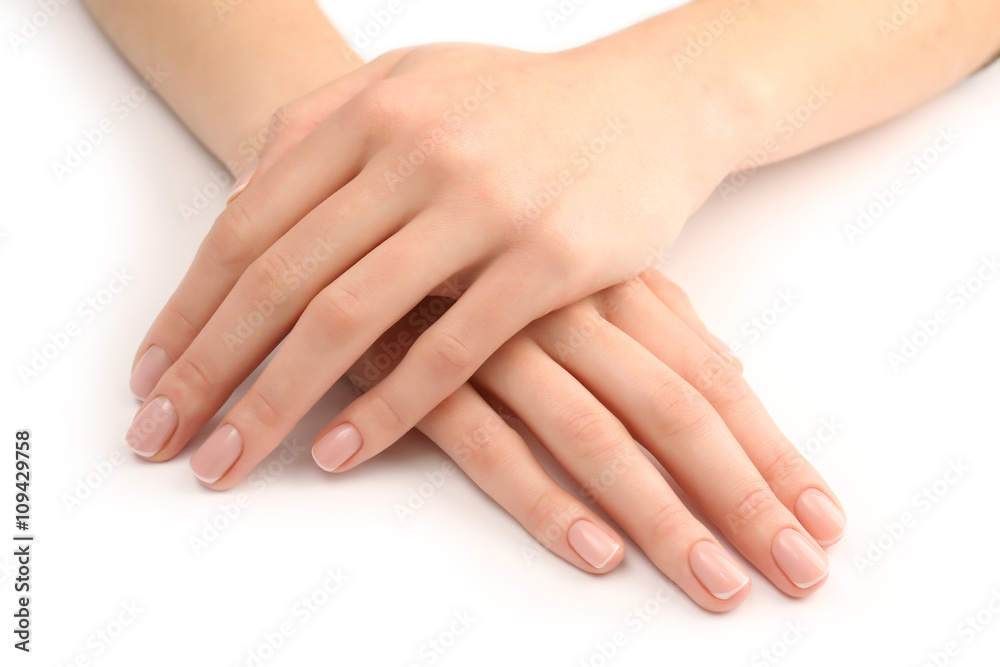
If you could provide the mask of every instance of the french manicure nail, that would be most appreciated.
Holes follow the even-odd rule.
[[[580,557],[596,569],[600,569],[606,566],[612,559],[620,548],[620,544],[604,531],[590,521],[584,520],[579,520],[572,525],[568,532],[568,540],[570,545]]]
[[[238,430],[230,424],[226,424],[217,429],[202,445],[192,458],[190,464],[193,472],[198,479],[207,484],[213,483],[225,475],[241,456],[243,451],[243,440]]]
[[[129,385],[133,394],[141,400],[145,400],[163,375],[171,366],[172,362],[164,350],[156,345],[152,345],[140,358],[131,375]]]
[[[793,584],[801,589],[807,589],[821,581],[827,576],[828,566],[823,555],[810,545],[806,538],[795,529],[787,528],[777,534],[772,544],[772,555],[778,566]]]
[[[240,194],[245,190],[253,176],[259,166],[260,162],[259,158],[248,165],[236,181],[227,199],[226,204],[230,203]]]
[[[719,546],[711,542],[703,540],[697,543],[691,550],[689,557],[690,565],[695,576],[714,597],[721,600],[728,600],[741,590],[749,583],[750,579],[743,569],[736,563],[726,551]]]
[[[125,435],[126,442],[133,451],[144,457],[151,457],[161,450],[178,425],[178,417],[175,409],[170,400],[165,396],[158,396],[146,405],[136,416]]]
[[[361,448],[362,440],[360,432],[352,425],[348,423],[344,423],[329,432],[313,445],[312,454],[317,465],[328,472],[332,472],[341,466]]]
[[[795,505],[795,513],[800,522],[819,544],[825,547],[836,543],[844,534],[846,526],[846,518],[833,502],[829,499],[827,495],[815,488],[811,488],[804,491],[800,496]]]

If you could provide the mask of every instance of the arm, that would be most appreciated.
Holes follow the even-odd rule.
[[[740,365],[695,315],[683,293],[653,272],[536,324],[494,358],[479,381],[481,387],[511,407],[583,486],[640,544],[656,565],[702,606],[720,612],[737,606],[749,593],[749,576],[710,532],[687,511],[657,469],[642,454],[624,428],[634,429],[678,480],[703,497],[719,498],[728,483],[713,471],[719,458],[739,458],[728,474],[757,480],[757,496],[786,504],[766,521],[716,508],[712,518],[728,529],[733,545],[747,553],[775,584],[791,595],[802,596],[816,589],[828,566],[816,539],[827,546],[843,532],[843,515],[830,488],[806,461],[791,459],[796,449],[783,437],[747,387],[740,420],[721,401],[741,379]],[[418,424],[469,476],[528,529],[541,545],[587,572],[604,574],[622,562],[625,546],[615,530],[589,506],[557,484],[539,464],[528,446],[471,385],[464,385]],[[180,68],[183,85],[161,90],[218,156],[233,154],[245,132],[255,132],[278,101],[269,85],[237,87],[229,79],[229,61],[207,60],[200,67]],[[648,425],[663,423],[654,392],[660,382],[670,386],[677,396],[659,395],[663,400],[694,400],[715,426],[715,437],[690,449],[700,456],[668,456],[665,441]],[[350,373],[357,386],[371,386],[389,361],[394,364],[440,310],[426,301],[375,345]],[[310,81],[306,71],[336,79],[341,65],[317,59],[303,64],[276,58],[256,63],[260,81]],[[582,367],[599,370],[592,382],[610,397],[628,394],[636,376],[644,376],[651,389],[622,404],[603,404],[570,374]],[[268,151],[292,147],[314,121],[301,101],[283,109],[295,111],[287,126],[278,129]],[[314,455],[320,465],[330,470],[344,461],[343,440],[325,433]],[[131,54],[138,68],[175,58],[174,47],[137,38],[143,55]],[[139,433],[145,423],[154,422],[153,435],[170,426],[171,412],[157,409],[155,401],[136,416]],[[328,31],[313,21],[299,46],[306,52],[315,49]],[[774,496],[756,470],[774,470],[772,459],[790,462],[780,479],[772,480]],[[580,425],[606,424],[614,439],[582,437]],[[801,550],[813,569],[804,574],[797,554],[787,546],[790,524],[797,526],[798,541],[789,544]],[[226,86],[239,105],[222,95],[207,110],[194,107],[202,95],[215,95]],[[601,319],[613,334],[601,342],[585,334]],[[574,353],[567,358],[560,340],[569,331],[575,336]],[[672,535],[659,529],[660,517],[674,517]],[[228,34],[229,45],[248,43],[238,32]],[[130,429],[129,443],[141,451],[143,441]],[[592,464],[603,458],[612,462],[608,471]],[[136,16],[139,30],[155,25]],[[613,368],[601,368],[601,359],[616,360]],[[682,420],[668,426],[684,431]],[[601,434],[601,429],[586,428],[586,434]],[[265,52],[271,45],[253,41]],[[722,424],[729,420],[735,438]],[[203,458],[192,467],[213,463]],[[814,583],[802,588],[803,577]]]
[[[745,124],[748,145],[757,147],[773,137],[774,150],[765,150],[770,162],[790,157],[872,126],[916,106],[942,92],[1000,55],[1000,4],[992,0],[949,0],[903,3],[895,0],[697,0],[690,4],[596,42],[592,47],[623,55],[638,68],[655,59],[657,66],[704,77],[728,97],[724,103],[737,115],[732,121]],[[813,103],[807,122],[793,118],[797,109]],[[899,8],[903,5],[916,8],[911,15]]]
[[[158,66],[170,73],[156,91],[203,144],[235,174],[254,160],[262,142],[253,139],[261,134],[276,108],[360,66],[361,61],[312,0],[286,0],[282,2],[244,2],[233,7],[210,0],[172,0],[168,2],[145,2],[125,0],[85,0],[91,14],[126,59],[138,71]]]
[[[871,39],[847,40],[859,55],[832,39],[781,40],[810,26],[861,29],[871,15],[858,9],[853,20],[827,22],[819,2],[788,12],[774,2],[727,23],[730,37],[683,67],[672,58],[694,29],[727,5],[702,1],[570,53],[538,55],[460,46],[419,48],[384,58],[309,99],[331,117],[272,169],[263,171],[219,220],[182,285],[143,343],[140,354],[159,344],[184,363],[167,364],[139,414],[130,444],[153,461],[175,456],[289,329],[293,331],[262,375],[191,461],[204,483],[219,490],[233,486],[262,459],[350,363],[421,296],[465,278],[456,305],[422,334],[394,371],[323,429],[313,455],[325,469],[348,470],[381,450],[417,422],[435,432],[434,405],[449,405],[478,365],[489,358],[479,381],[496,395],[525,398],[518,386],[497,370],[526,370],[501,348],[500,363],[490,354],[532,319],[622,279],[661,242],[669,242],[686,216],[745,151],[767,140],[779,123],[817,93],[810,87],[829,85],[833,94],[773,157],[787,157],[898,113],[971,72],[996,50],[995,31],[983,28],[976,39],[951,39],[949,65],[936,72],[905,39],[891,57]],[[842,532],[842,514],[822,482],[771,424],[766,428],[745,384],[706,347],[689,356],[677,336],[656,336],[635,348],[630,372],[619,373],[604,396],[621,397],[650,369],[638,394],[611,408],[683,480],[686,463],[718,484],[688,489],[730,540],[787,594],[803,595],[825,577],[825,560],[806,532],[828,544]],[[713,603],[685,560],[701,538],[694,523],[651,485],[637,505],[622,483],[600,498],[669,575],[704,606],[732,604],[722,588]],[[571,305],[534,340],[557,357],[583,349],[593,355],[571,371],[575,376],[619,358],[587,334],[595,322],[615,320],[632,342],[663,330],[601,298],[596,317]],[[558,377],[522,411],[544,406],[552,445],[583,443],[597,463],[630,435],[589,402],[545,406],[545,396],[560,396],[565,374],[550,366]],[[560,179],[569,155],[598,131],[616,146],[599,161],[586,162],[573,187]],[[226,334],[260,302],[274,307],[258,328],[226,350]],[[562,186],[557,205],[526,221],[520,216],[557,174]],[[387,192],[385,176],[431,136],[434,153],[425,153]],[[320,267],[283,292],[281,268],[307,259]],[[990,26],[992,8],[980,0],[963,6],[972,26]],[[172,426],[141,438],[143,419],[160,411],[172,420]],[[468,105],[450,135],[442,134],[442,114],[467,101]],[[572,561],[564,522],[552,548]],[[520,517],[554,519],[535,505],[520,508]],[[627,117],[627,134],[604,124],[617,113]],[[667,460],[678,450],[703,453],[700,461]],[[727,449],[722,458],[702,442],[706,433]],[[878,87],[866,66],[896,77]],[[787,570],[781,563],[800,564],[807,553],[812,572]],[[829,501],[806,502],[804,493],[820,488]],[[920,78],[908,64],[914,58],[931,71]],[[940,23],[928,22],[917,35],[937,34]],[[534,488],[514,500],[549,498]],[[597,571],[616,562],[583,558]],[[715,470],[718,460],[732,461],[739,469]],[[650,352],[679,374],[654,365]],[[691,362],[704,353],[714,366]],[[573,474],[588,480],[598,469]],[[269,222],[255,230],[244,223]]]
[[[418,340],[394,372],[344,410],[329,426],[347,431],[360,448],[347,465],[355,465],[386,448],[463,384],[494,351],[533,320],[632,276],[672,242],[686,219],[755,145],[777,160],[869,126],[939,92],[986,62],[1000,43],[998,9],[991,0],[932,3],[883,37],[879,21],[891,19],[895,0],[837,3],[834,8],[818,0],[701,0],[580,48],[546,55],[470,45],[432,45],[387,54],[298,101],[329,116],[270,169],[261,169],[214,224],[185,279],[143,341],[136,359],[159,347],[164,374],[146,388],[182,403],[180,426],[152,452],[159,461],[177,453],[281,339],[284,343],[252,387],[223,420],[247,438],[245,452],[213,489],[230,487],[254,467],[366,349],[425,295],[443,293],[458,302]],[[677,60],[697,28],[716,20],[725,26],[691,63]],[[231,333],[257,306],[273,304],[274,313],[244,338]],[[317,268],[290,281],[288,271],[307,264]],[[802,107],[811,115],[807,123],[796,118]]]
[[[281,282],[283,268],[307,260],[318,242],[343,244],[327,262],[270,335],[291,330],[284,345],[225,421],[255,434],[252,450],[217,488],[235,481],[265,455],[358,355],[418,300],[458,281],[457,303],[426,332],[394,371],[330,422],[362,445],[351,461],[355,465],[390,445],[455,390],[508,339],[535,319],[617,283],[663,254],[688,218],[731,171],[752,155],[756,163],[788,157],[876,124],[946,89],[987,62],[1000,49],[1000,8],[994,0],[924,3],[912,17],[894,18],[896,0],[700,0],[587,45],[564,52],[537,54],[473,45],[431,45],[385,55],[308,98],[309,104],[327,108],[329,116],[283,160],[257,172],[210,232],[189,275],[204,275],[213,263],[234,261],[249,272],[239,280],[213,280],[213,289],[231,298],[208,306],[218,309],[206,329],[218,333]],[[209,335],[186,349],[180,369],[218,357],[218,345]],[[171,308],[204,312],[201,280],[175,293]],[[205,420],[192,414],[192,423],[164,446],[175,452]],[[284,378],[317,366],[323,370],[315,379],[290,386]],[[257,228],[240,253],[229,249],[233,236],[244,236],[248,219]],[[172,332],[155,322],[141,349]],[[710,39],[684,61],[686,47],[706,29]],[[228,386],[244,374],[234,365],[217,370]],[[255,404],[279,405],[274,418],[259,420]],[[182,379],[168,372],[158,389],[168,392]],[[206,405],[222,405],[228,395],[205,395]]]

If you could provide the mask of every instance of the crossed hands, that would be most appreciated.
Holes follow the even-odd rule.
[[[550,550],[587,572],[606,573],[624,558],[624,540],[592,507],[556,484],[501,414],[514,415],[669,578],[704,608],[720,612],[735,607],[749,594],[749,575],[679,498],[659,467],[736,549],[780,590],[797,598],[817,589],[829,572],[823,548],[838,540],[845,527],[844,513],[828,485],[777,428],[743,378],[741,365],[697,317],[684,293],[652,268],[692,213],[722,178],[746,141],[732,110],[696,81],[655,66],[620,68],[599,42],[568,52],[541,55],[472,45],[438,45],[391,52],[278,111],[287,122],[241,179],[189,270],[140,345],[130,386],[145,401],[126,437],[134,451],[153,462],[171,459],[214,416],[244,379],[274,350],[269,364],[190,460],[195,475],[211,489],[230,489],[264,459],[338,378],[347,373],[364,392],[321,430],[312,448],[316,463],[326,471],[344,472],[378,454],[416,425]]]

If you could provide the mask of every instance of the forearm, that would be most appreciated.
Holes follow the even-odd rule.
[[[313,0],[247,0],[232,7],[208,0],[173,0],[169,2],[141,2],[133,0],[85,0],[93,16],[127,60],[139,71],[158,67],[167,74],[156,90],[185,124],[231,171],[237,172],[253,160],[260,144],[256,139],[278,107],[355,68],[360,62]]]
[[[787,158],[859,131],[913,108],[973,73],[1000,53],[1000,4],[994,0],[913,0],[909,4],[891,0],[699,0],[603,40],[608,47],[622,54],[648,60],[652,52],[658,65],[702,79],[703,85],[730,89],[721,94],[736,112],[733,122],[742,127],[748,148],[767,144],[767,150],[754,152],[769,162]],[[918,8],[909,15],[898,8],[904,4]]]

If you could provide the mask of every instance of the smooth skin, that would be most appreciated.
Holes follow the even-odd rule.
[[[477,375],[476,383],[484,393],[492,393],[511,405],[529,395],[538,400],[526,404],[517,413],[551,450],[559,448],[559,443],[577,443],[571,452],[566,450],[552,451],[557,457],[578,479],[588,479],[587,474],[604,469],[599,466],[588,470],[584,464],[587,460],[599,460],[601,456],[609,457],[613,464],[623,459],[614,456],[622,451],[625,438],[629,434],[625,429],[626,424],[667,467],[694,499],[705,502],[704,510],[722,528],[727,537],[760,569],[784,591],[794,596],[804,594],[803,590],[793,586],[777,566],[768,546],[774,544],[782,527],[791,527],[803,534],[802,528],[791,513],[798,508],[799,518],[813,531],[815,537],[829,543],[829,525],[817,522],[815,515],[800,508],[804,490],[819,488],[835,503],[837,502],[817,473],[803,461],[774,427],[737,372],[726,369],[728,362],[720,362],[724,357],[716,353],[716,377],[723,381],[705,383],[702,375],[695,374],[690,369],[704,369],[704,350],[696,349],[697,345],[686,346],[688,356],[681,358],[669,355],[669,350],[658,350],[656,340],[641,341],[641,331],[657,331],[648,324],[654,322],[662,326],[669,324],[670,318],[664,314],[670,312],[670,302],[650,288],[659,305],[659,317],[654,304],[645,303],[645,308],[633,304],[631,299],[621,298],[624,306],[612,310],[620,315],[635,309],[638,314],[631,318],[632,325],[603,327],[603,333],[580,350],[577,359],[585,359],[586,363],[571,363],[572,360],[559,359],[561,363],[555,363],[551,350],[558,349],[568,330],[573,331],[573,313],[579,318],[581,311],[586,312],[583,302],[569,308],[573,311],[568,316],[565,308],[532,327],[509,342]],[[381,253],[392,270],[403,270],[395,266],[405,260],[415,261],[422,241],[427,248],[433,243],[435,249],[451,243],[452,256],[458,264],[443,264],[445,270],[437,276],[442,280],[432,285],[430,282],[400,296],[406,297],[390,303],[400,316],[420,297],[428,293],[463,295],[459,301],[469,300],[466,286],[490,271],[499,272],[493,268],[520,251],[522,255],[544,245],[546,238],[576,241],[576,236],[585,236],[581,229],[554,224],[538,224],[547,221],[531,219],[530,223],[512,226],[520,228],[518,238],[524,238],[521,232],[540,234],[522,247],[508,240],[503,253],[486,255],[490,260],[482,265],[462,265],[469,257],[477,257],[482,238],[467,240],[453,228],[441,227],[441,219],[464,214],[468,220],[476,220],[475,212],[496,209],[495,192],[478,192],[474,184],[508,183],[499,179],[503,172],[496,172],[499,176],[475,169],[493,169],[483,159],[471,162],[437,165],[437,177],[450,177],[453,191],[467,193],[472,202],[463,202],[455,198],[447,199],[444,186],[436,194],[427,192],[427,188],[416,188],[415,201],[397,204],[392,201],[401,197],[386,197],[383,219],[395,217],[395,223],[380,228],[375,215],[371,225],[359,224],[356,218],[371,214],[372,193],[377,191],[364,191],[361,187],[352,188],[361,192],[351,193],[350,185],[337,190],[338,179],[346,184],[355,182],[365,169],[361,164],[370,165],[376,156],[390,152],[395,145],[406,146],[406,141],[430,128],[430,137],[436,127],[427,125],[426,119],[414,118],[410,114],[390,117],[392,113],[399,113],[401,95],[414,94],[412,90],[429,85],[434,92],[454,84],[452,90],[458,90],[458,84],[448,78],[427,78],[427,73],[442,66],[442,63],[461,61],[461,67],[453,67],[451,75],[457,81],[476,83],[476,87],[465,88],[478,97],[476,88],[483,85],[482,75],[474,79],[476,58],[469,53],[477,49],[483,53],[480,60],[492,59],[500,51],[484,49],[483,47],[455,47],[453,46],[418,49],[414,57],[412,51],[391,54],[358,74],[353,74],[319,90],[306,98],[305,106],[300,102],[298,117],[304,120],[276,139],[295,149],[272,169],[266,169],[263,160],[251,182],[251,187],[234,201],[241,202],[237,208],[247,212],[255,203],[267,207],[267,215],[260,214],[259,220],[292,220],[291,227],[277,228],[282,239],[311,216],[318,221],[311,237],[302,233],[299,242],[305,246],[289,246],[290,253],[298,250],[300,259],[309,255],[300,254],[326,246],[314,242],[319,231],[339,230],[337,237],[326,236],[327,245],[335,245],[339,251],[346,244],[348,251],[354,250],[355,259],[367,258],[372,254],[365,254],[374,237],[364,235],[373,226],[382,232],[393,231],[398,236],[422,216],[438,226],[424,225],[419,231],[404,237],[404,243],[395,243],[398,254]],[[256,347],[247,345],[237,354],[228,351],[220,356],[204,356],[212,348],[204,346],[204,341],[217,338],[218,328],[212,333],[213,321],[227,318],[214,308],[233,299],[233,285],[239,290],[238,278],[245,281],[252,265],[261,268],[261,259],[275,241],[268,238],[264,226],[242,230],[249,233],[242,241],[226,242],[227,234],[234,231],[232,206],[214,228],[186,280],[142,344],[137,360],[153,345],[162,348],[167,360],[180,359],[150,393],[150,397],[169,396],[180,416],[180,427],[172,435],[166,446],[151,459],[163,460],[177,453],[193,433],[223,404],[229,393],[293,324],[297,330],[302,321],[294,311],[309,312],[303,300],[282,310],[291,312],[279,325],[260,333],[258,332],[246,342],[255,344],[265,337],[271,343]],[[669,492],[653,483],[648,488],[633,482],[631,475],[636,475],[636,479],[652,479],[642,466],[629,467],[629,484],[603,491],[598,500],[637,540],[664,571],[676,581],[703,607],[723,610],[732,607],[746,596],[743,590],[725,603],[707,594],[702,584],[692,577],[692,569],[681,555],[693,553],[701,538],[710,534],[691,517]],[[542,527],[555,520],[551,517],[584,516],[620,543],[620,538],[591,512],[573,513],[587,508],[562,491],[548,478],[525,476],[526,470],[520,468],[527,464],[522,456],[511,456],[517,462],[519,473],[512,478],[518,480],[539,479],[538,485],[533,487],[534,494],[513,493],[509,478],[505,486],[496,474],[497,465],[476,468],[473,455],[462,464],[495,497],[536,535],[554,535]],[[970,63],[974,66],[977,58],[975,47],[954,60],[950,67],[942,67],[918,85],[898,90],[888,85],[888,94],[880,98],[883,103],[875,106],[876,113],[853,119],[854,127],[826,127],[827,134],[811,138],[812,130],[804,130],[794,137],[794,142],[786,143],[779,151],[771,152],[772,157],[780,157],[808,148],[813,143],[821,142],[880,119],[879,114],[890,115],[960,78],[961,73],[967,72]],[[150,43],[133,42],[130,46],[121,35],[136,34],[136,26],[130,22],[147,20],[146,9],[129,11],[122,3],[90,2],[97,15],[121,48],[137,65],[143,62],[157,62],[160,56],[177,54],[178,52],[189,54],[193,61],[198,56],[198,48],[192,48],[190,40],[179,52],[176,45],[169,42],[175,32],[166,30],[161,40]],[[495,414],[477,392],[465,384],[419,424],[423,430],[438,442],[462,442],[462,438],[450,437],[462,432],[477,432],[476,429],[466,430],[466,427],[481,420],[483,423],[494,423]],[[190,96],[190,77],[177,84],[188,83],[187,89],[172,91],[165,88],[162,93],[192,128],[220,157],[226,158],[228,165],[240,163],[230,157],[241,133],[232,131],[240,122],[231,123],[224,113],[191,113],[192,108],[196,107]],[[703,102],[699,108],[723,118],[728,109],[756,111],[758,108],[768,108],[770,104],[760,104],[769,95],[752,94],[753,86],[741,91],[712,92],[712,99],[701,100],[697,86],[676,86],[690,96],[683,104],[672,102],[679,107]],[[266,39],[256,39],[252,52],[241,61],[241,73],[246,67],[252,68],[257,86],[266,93],[277,87],[268,82],[281,80],[286,88],[294,88],[296,83],[307,84],[309,75],[302,77],[299,67],[297,73],[301,79],[296,82],[296,76],[260,76],[276,66],[271,58],[258,57],[262,49],[265,53],[282,51]],[[564,60],[561,64],[551,65],[549,82],[540,84],[536,80],[538,94],[548,104],[551,100],[544,99],[551,87],[556,87],[565,77],[580,76],[595,84],[603,79],[594,74],[600,70],[600,59],[594,53],[584,53],[587,49],[577,52],[577,60]],[[665,217],[678,226],[711,187],[705,184],[714,180],[704,174],[686,173],[677,176],[676,202],[671,202],[671,211]],[[309,21],[296,26],[292,16],[309,15],[308,3],[300,3],[301,7],[292,3],[285,5],[290,9],[282,14],[290,29],[298,29],[295,42],[296,52],[319,54],[321,62],[323,52],[345,53],[344,49],[316,48],[332,36],[329,32],[320,35],[326,28],[319,28],[316,40],[301,39],[314,29]],[[330,339],[330,332],[323,326],[314,349],[299,348],[320,359],[326,357],[329,367],[339,369],[332,377],[317,378],[315,391],[321,394],[363,347],[358,342],[346,352],[341,348],[334,356],[324,349]],[[213,488],[229,488],[272,448],[266,443],[271,434],[266,433],[258,441],[242,443],[242,456],[223,478],[213,484]],[[161,26],[165,22],[183,23],[186,27],[194,26],[190,34],[206,35],[196,29],[204,18],[205,8],[196,6],[199,3],[178,3],[181,8],[161,9],[165,14],[156,18]],[[324,126],[334,126],[335,132],[355,141],[361,159],[352,165],[349,144],[347,152],[341,140],[337,153],[348,153],[347,159],[336,161],[323,160],[323,148],[334,140],[333,134],[322,137]],[[719,475],[718,459],[707,462],[696,456],[678,456],[677,442],[687,443],[683,436],[702,442],[702,449],[711,442],[712,449],[733,465],[725,467],[726,475]],[[585,569],[595,570],[571,549],[568,529],[564,522],[554,522],[561,527],[563,535],[545,539],[545,546]],[[347,129],[352,121],[344,118],[351,106],[360,107],[359,117],[369,112],[385,112],[383,128]],[[380,447],[378,438],[365,438],[363,449],[345,465],[342,470],[357,464],[394,440],[392,427],[380,434],[372,430],[385,442]],[[293,184],[295,174],[302,174],[303,166],[327,166],[331,170],[323,173],[328,182],[321,188],[319,183],[305,183],[297,190],[287,187]],[[657,202],[652,202],[653,213],[643,207],[626,207],[615,211],[611,219],[619,219],[618,225],[624,225],[624,221],[647,221],[652,226]],[[711,139],[685,136],[668,147],[670,154],[704,153],[704,150],[694,150],[695,145],[702,148],[712,147]],[[534,55],[512,53],[497,55],[497,62],[505,63],[508,71],[518,73],[529,63],[532,71],[538,69]],[[618,169],[624,169],[630,161],[649,165],[650,169],[662,168],[657,162],[663,162],[653,153],[631,147],[632,152],[626,152],[630,159],[619,156]],[[325,269],[326,288],[321,280],[312,285],[315,295],[356,269],[353,262]],[[291,373],[286,391],[294,395],[305,372],[316,374],[316,364],[296,367],[294,357],[286,365],[286,371]],[[383,81],[391,73],[396,78],[404,78],[408,74],[405,59],[411,56],[410,73],[415,78],[398,87],[400,90],[385,91],[388,86],[382,85],[379,93],[370,93],[373,85]],[[229,22],[238,19],[253,30],[255,13],[266,14],[266,3],[251,3],[238,15],[225,18]],[[725,170],[715,164],[704,166],[707,174],[713,174],[716,181],[735,160],[722,147],[709,163],[727,163]],[[578,220],[586,220],[586,213],[591,212],[595,220],[600,209],[590,209],[600,205],[597,197],[589,201],[585,196],[566,210],[576,211]],[[259,410],[245,410],[243,414],[250,418],[242,423],[231,415],[224,422],[229,425],[236,424],[241,431],[252,425],[251,428],[261,428]],[[363,398],[369,401],[368,405],[385,405],[392,414],[397,410],[389,400],[392,394],[380,396],[378,386]],[[595,280],[596,267],[563,257],[568,268],[577,268],[583,275],[583,285],[587,279]],[[378,326],[368,328],[362,337],[370,340],[361,342],[366,346],[393,321],[391,317],[379,320]],[[267,109],[268,95],[260,96],[263,103],[249,105],[255,113],[234,112],[233,118],[260,118],[261,109]],[[214,44],[231,52],[238,49],[239,31],[231,30],[226,39],[220,39]],[[511,105],[496,114],[502,116],[531,113],[530,104],[523,108],[517,100],[505,102]],[[446,359],[445,369],[456,379],[472,369],[469,364],[454,364],[453,359]],[[545,396],[572,399],[567,406],[550,405],[550,410],[535,412]],[[621,226],[606,226],[604,242],[593,244],[602,249],[623,234],[616,233]],[[642,181],[616,183],[618,191],[643,193]],[[677,553],[666,554],[663,544],[648,536],[673,537]],[[272,431],[280,431],[282,418],[291,425],[298,419],[285,412],[283,403],[280,418],[271,423]],[[530,280],[512,286],[531,290],[535,297],[546,292]],[[435,396],[434,381],[425,385],[414,384],[422,397]],[[633,248],[631,257],[642,264],[648,261],[649,250],[653,245],[639,251]],[[219,92],[234,87],[230,78],[220,76],[222,85],[204,87]],[[469,124],[462,123],[459,136],[482,139],[478,129],[476,132],[469,131]],[[610,47],[629,57],[629,49],[635,48],[631,43],[617,42],[617,46]],[[613,558],[596,571],[606,571],[619,562],[621,550],[616,551]],[[328,55],[325,62],[332,71],[350,62],[350,58],[331,62]],[[477,156],[461,141],[461,155],[448,155],[464,159]],[[226,109],[227,95],[216,92],[214,98],[219,109]],[[198,41],[207,53],[219,33],[211,33],[211,38]],[[752,126],[752,123],[734,122],[730,125],[720,121],[719,127],[732,127],[735,130]],[[518,126],[484,129],[487,139],[490,136],[488,129],[502,135]],[[623,488],[642,489],[648,493],[640,493],[638,499],[623,493]],[[563,139],[582,136],[568,127],[560,131]],[[484,105],[500,93],[502,86],[486,86],[496,89],[490,96],[482,95]],[[698,332],[703,339],[702,348],[713,348],[710,334]],[[346,327],[343,321],[333,322],[345,332],[345,339],[354,331],[355,327]],[[270,406],[270,398],[258,393],[254,400],[261,401],[258,407]],[[491,222],[484,218],[477,224],[477,232],[490,229]],[[504,342],[501,328],[497,338],[487,341],[486,348]],[[351,406],[360,417],[348,421],[365,424],[362,408]],[[692,17],[680,18],[680,14],[671,13],[677,22],[672,29],[684,24],[684,20],[694,21]],[[235,252],[226,262],[214,261],[222,258],[212,252]],[[484,155],[498,155],[489,145],[477,147]],[[389,287],[396,287],[394,274],[382,275]],[[648,82],[650,72],[637,74],[633,81]],[[308,393],[298,402],[307,409],[312,402]],[[351,220],[351,224],[329,226],[329,220]],[[982,29],[979,42],[972,40],[972,47],[988,41]],[[578,189],[586,192],[595,188],[593,180]],[[671,226],[663,238],[669,241],[676,232]],[[505,441],[515,442],[509,432],[501,430]],[[616,142],[628,138],[628,133],[612,136]],[[226,366],[224,369],[215,364],[203,365],[207,358]],[[557,305],[566,296],[555,289]],[[605,154],[609,159],[600,161],[613,164],[611,148]],[[397,379],[396,385],[406,385],[406,374]],[[275,184],[272,191],[266,189],[268,176]],[[525,498],[539,498],[539,501],[525,506]],[[670,216],[671,211],[684,212],[679,219]],[[552,505],[552,511],[540,512],[537,508]],[[185,21],[174,21],[176,14],[185,14]],[[523,160],[527,154],[515,151],[511,153]],[[379,300],[393,295],[377,291]],[[488,300],[492,291],[486,286],[478,291],[487,293]],[[114,20],[108,18],[111,9],[117,9]],[[518,84],[517,89],[531,91],[531,87]],[[435,209],[429,203],[447,205],[445,208]],[[832,125],[819,119],[814,126]],[[397,420],[396,428],[401,428],[406,419]],[[734,481],[738,490],[727,494]],[[292,338],[283,346],[282,352],[291,346]],[[338,418],[331,426],[338,426],[345,418]],[[314,73],[323,67],[303,68]],[[608,328],[616,330],[618,334],[606,335]],[[684,341],[683,331],[672,331]],[[318,125],[317,131],[306,137],[312,127]],[[281,375],[271,373],[282,386]],[[712,3],[696,3],[697,7],[704,8]],[[689,444],[681,448],[684,451],[694,451]],[[314,153],[305,152],[304,146],[314,148]],[[351,215],[349,207],[353,203],[357,209]],[[418,417],[423,408],[418,408],[412,413]],[[209,290],[199,278],[207,278]],[[637,385],[637,379],[646,378],[643,385]],[[460,188],[464,177],[469,187]],[[482,310],[485,315],[491,315],[489,307]],[[262,274],[249,274],[260,281]],[[604,83],[613,73],[604,73]],[[536,165],[536,174],[546,171]],[[408,177],[402,187],[414,182]],[[663,477],[653,470],[663,486]],[[670,72],[664,72],[663,80],[669,79]],[[355,116],[354,125],[364,124]],[[339,197],[335,204],[328,203],[333,197]],[[321,215],[317,211],[325,205],[327,208]],[[631,375],[620,370],[624,367],[630,369]],[[613,290],[620,298],[621,287]],[[635,322],[645,322],[643,326],[635,327]],[[626,363],[631,357],[636,360],[631,365]],[[225,71],[227,66],[220,65],[219,72]],[[439,145],[452,147],[452,141]],[[454,320],[455,308],[448,314]],[[525,374],[523,368],[531,368],[532,372]],[[538,331],[541,328],[551,329],[547,333]],[[641,290],[627,290],[629,293],[640,293]],[[887,58],[891,65],[898,59]],[[340,76],[336,71],[329,78]],[[244,89],[243,100],[249,97]],[[407,397],[400,392],[400,401]],[[604,404],[595,397],[604,397]],[[628,446],[635,446],[628,437]],[[831,102],[830,106],[836,108],[837,102]],[[652,177],[645,185],[651,187]],[[556,242],[557,249],[566,250]],[[735,70],[732,78],[739,79]],[[611,38],[604,41],[614,45]],[[494,237],[484,234],[489,241]],[[252,127],[252,121],[243,124]],[[272,419],[278,416],[275,409]],[[632,336],[627,327],[632,326]],[[188,73],[194,69],[188,65]],[[475,178],[469,178],[470,170]],[[441,214],[435,223],[435,215]],[[415,357],[419,369],[419,357]],[[703,84],[711,78],[702,79]],[[587,178],[601,180],[589,175]],[[520,266],[519,264],[508,264],[508,266]],[[194,295],[196,285],[199,293]],[[274,227],[269,232],[274,236]],[[411,275],[420,275],[420,270]],[[697,330],[697,325],[688,329]],[[393,184],[387,180],[385,186]],[[690,200],[680,196],[686,194]],[[497,69],[492,63],[490,69]],[[381,145],[375,139],[382,139]],[[610,172],[616,169],[608,166]],[[656,85],[661,85],[659,77]],[[451,366],[461,366],[461,368],[451,368]],[[816,544],[810,540],[811,547]]]
[[[997,49],[997,3],[977,1],[927,5],[898,32],[884,38],[876,26],[892,13],[892,2],[764,2],[751,4],[712,49],[684,68],[674,59],[693,29],[728,8],[716,2],[695,3],[578,49],[548,55],[471,45],[437,45],[393,52],[337,80],[318,93],[321,106],[334,110],[279,162],[251,179],[210,230],[184,281],[140,349],[171,346],[170,338],[200,330],[159,381],[154,395],[167,397],[181,417],[180,426],[161,450],[164,457],[177,452],[280,339],[285,341],[258,379],[225,417],[223,426],[237,431],[247,463],[260,461],[376,338],[426,296],[457,282],[455,307],[423,334],[392,374],[333,419],[360,448],[351,459],[363,461],[391,444],[468,379],[499,346],[533,320],[631,276],[667,249],[685,221],[744,154],[762,145],[774,160],[851,133],[910,107],[981,66]],[[778,121],[823,98],[811,120],[773,150],[768,142]],[[238,332],[239,324],[268,313],[246,339]],[[547,185],[571,180],[558,195],[548,195]],[[236,464],[227,475],[243,475],[249,466]]]

